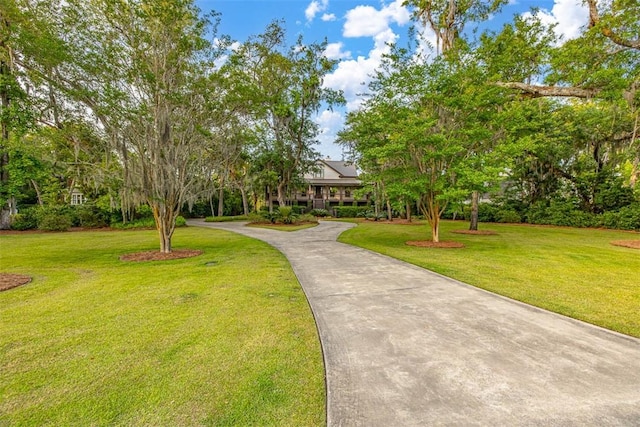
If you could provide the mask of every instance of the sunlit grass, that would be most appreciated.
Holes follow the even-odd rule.
[[[360,222],[359,226],[342,233],[340,241],[356,245],[415,264],[484,289],[620,332],[640,338],[640,250],[613,246],[610,241],[640,239],[640,234],[607,230],[581,229],[522,225],[482,224],[481,229],[494,230],[499,234],[490,236],[453,234],[452,230],[468,228],[468,223],[447,221],[442,224],[441,240],[453,240],[464,243],[466,247],[461,249],[444,249],[422,248],[404,245],[407,240],[427,240],[431,234],[427,225],[401,225]]]
[[[204,250],[203,256],[171,261],[134,263],[119,261],[121,254],[157,248],[157,237],[153,231],[34,234],[0,236],[0,271],[32,275],[32,283],[0,294],[0,425],[324,425],[324,384],[321,352],[313,318],[301,289],[285,258],[266,244],[230,233],[199,228],[177,229],[173,247]]]

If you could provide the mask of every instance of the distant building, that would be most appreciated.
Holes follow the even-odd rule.
[[[74,188],[71,193],[71,197],[70,201],[71,205],[81,205],[85,203],[86,202],[86,198],[85,198],[83,193],[78,189]]]
[[[294,192],[288,201],[292,204],[296,204],[306,206],[312,209],[327,209],[334,206],[346,205],[350,206],[353,205],[364,206],[368,204],[369,197],[366,195],[360,197],[356,197],[355,191],[362,188],[362,183],[358,178],[357,170],[354,164],[343,161],[336,161],[327,159],[317,160],[317,168],[314,172],[304,175],[305,180],[308,184],[306,189],[302,189]],[[272,201],[277,201],[276,197],[272,195]]]

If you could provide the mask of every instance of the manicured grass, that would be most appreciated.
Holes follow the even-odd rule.
[[[284,256],[264,243],[222,231],[197,228],[177,229],[173,247],[205,250],[202,256],[179,260],[137,263],[119,261],[121,254],[158,248],[155,231],[135,231],[29,234],[0,236],[0,271],[32,275],[34,280],[24,286],[0,293],[0,425],[144,425],[167,426],[200,425],[220,426],[245,425],[323,425],[325,396],[322,357],[314,322],[304,295]]]
[[[343,233],[338,240],[397,258],[490,291],[629,335],[640,337],[640,250],[613,246],[609,242],[616,240],[640,240],[640,234],[620,231],[498,224],[482,224],[480,229],[493,230],[499,234],[490,236],[454,234],[450,231],[468,228],[468,223],[445,221],[441,229],[441,240],[455,240],[467,245],[461,249],[444,249],[422,248],[404,245],[407,240],[427,240],[431,234],[427,225],[396,225],[361,221],[358,226]]]

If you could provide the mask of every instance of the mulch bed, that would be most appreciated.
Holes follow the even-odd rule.
[[[29,276],[19,274],[7,273],[0,273],[0,292],[8,290],[28,283],[33,279]]]
[[[497,235],[497,232],[490,230],[467,230],[464,229],[460,230],[453,230],[450,232],[458,234],[477,235]]]
[[[202,254],[203,250],[176,249],[169,253],[163,253],[159,251],[148,251],[128,254],[120,256],[120,260],[125,261],[141,262],[144,261],[159,261],[179,259],[194,257]]]
[[[640,240],[622,240],[618,241],[614,241],[610,242],[612,245],[630,248],[635,249],[640,249]]]
[[[428,248],[465,248],[464,244],[460,243],[461,242],[447,241],[434,242],[432,241],[408,241],[404,244],[411,246],[421,247]]]

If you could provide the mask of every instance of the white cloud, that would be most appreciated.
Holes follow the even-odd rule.
[[[367,85],[371,80],[371,76],[380,63],[379,56],[366,58],[361,56],[355,59],[343,61],[339,63],[337,68],[333,73],[326,76],[324,82],[324,86],[337,90],[342,90],[347,101],[347,109],[351,111],[358,108],[362,101],[359,95],[367,90]]]
[[[335,111],[325,110],[317,116],[315,120],[320,128],[320,132],[318,136],[318,140],[320,143],[320,150],[322,154],[336,160],[341,158],[342,150],[338,145],[334,144],[337,132],[342,129],[344,122],[344,117],[342,113]]]
[[[335,14],[328,14],[326,13],[322,15],[321,20],[325,22],[335,21],[337,19]]]
[[[340,62],[333,73],[325,77],[325,86],[338,90],[343,90],[347,102],[347,109],[352,110],[358,108],[362,101],[360,95],[367,90],[367,84],[371,81],[371,77],[380,64],[383,55],[390,50],[388,44],[397,41],[398,37],[390,27],[392,23],[403,25],[410,21],[410,15],[408,9],[402,6],[402,0],[396,0],[389,4],[384,6],[379,10],[371,6],[358,6],[348,11],[343,29],[343,36],[348,37],[371,37],[373,41],[373,48],[369,51],[368,56],[359,56],[354,59],[346,59]]]
[[[538,12],[538,16],[545,25],[557,24],[555,28],[555,33],[564,41],[578,37],[581,33],[582,29],[588,22],[588,10],[581,0],[555,0],[554,5],[550,11],[542,9]],[[525,12],[523,15],[526,19],[532,16],[531,12]]]
[[[326,48],[324,54],[328,59],[347,59],[351,58],[351,51],[343,51],[344,45],[341,41],[336,43],[329,43]]]
[[[410,14],[407,8],[402,5],[402,0],[397,0],[392,3],[381,8],[383,9],[378,10],[371,6],[366,6],[360,5],[348,11],[345,17],[346,19],[343,30],[344,37],[373,37],[389,28],[390,23],[394,22],[400,25],[406,24],[410,19]]]
[[[373,45],[367,55],[360,55],[356,58],[352,58],[350,52],[346,51],[342,42],[329,44],[324,54],[329,57],[342,59],[333,73],[325,76],[324,86],[337,90],[342,90],[346,100],[346,111],[353,111],[359,107],[363,101],[362,94],[368,91],[368,84],[371,80],[382,59],[383,55],[389,51],[389,44],[397,41],[399,37],[391,28],[391,24],[404,25],[410,21],[410,13],[402,4],[402,0],[396,0],[387,5],[382,5],[380,9],[369,6],[357,6],[346,13],[342,36],[351,38],[362,37],[371,38]],[[343,125],[345,111],[326,111],[318,116],[318,123],[321,128],[322,132],[319,138],[321,144],[320,148],[322,153],[336,159],[341,157],[341,147],[331,143],[335,140],[337,133]]]
[[[329,0],[313,0],[307,7],[305,10],[305,16],[308,21],[312,21],[318,13],[323,11],[327,9]]]

